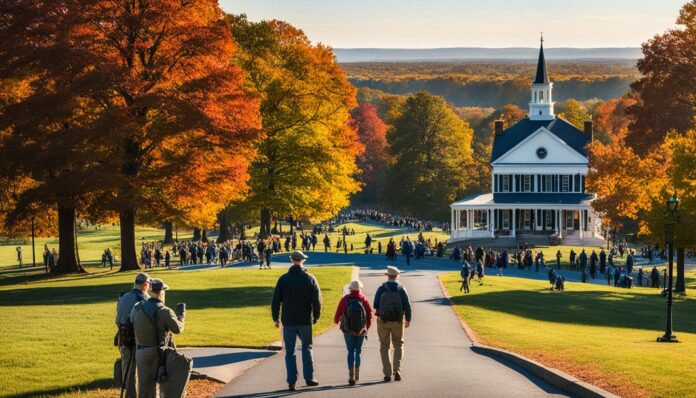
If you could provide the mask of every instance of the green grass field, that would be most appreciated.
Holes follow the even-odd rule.
[[[495,276],[486,277],[482,287],[473,282],[470,295],[459,293],[460,279],[458,273],[447,273],[440,277],[453,298],[456,312],[474,331],[483,343],[517,352],[567,372],[622,396],[631,397],[694,397],[693,381],[696,377],[696,324],[694,320],[696,301],[690,296],[677,298],[674,307],[674,328],[681,344],[657,344],[654,340],[664,332],[665,299],[659,296],[657,290],[645,288],[623,289],[589,284],[567,283],[565,293],[550,291],[547,282]],[[690,285],[687,293],[693,294],[696,273],[692,271],[689,276]]]
[[[120,259],[120,239],[118,226],[100,225],[98,229],[94,227],[83,229],[78,229],[78,247],[81,261],[85,264],[96,264],[101,263],[101,256],[105,249],[110,248]],[[31,239],[8,239],[0,238],[0,266],[14,266],[18,265],[16,247],[21,245],[23,254],[23,260],[25,264],[32,265],[32,254]],[[136,227],[136,242],[146,241],[148,242],[162,240],[164,236],[164,229]],[[35,243],[36,251],[36,265],[43,265],[42,253],[45,243],[52,249],[58,249],[58,238],[37,238]],[[179,239],[191,239],[191,230],[179,231]]]
[[[58,277],[43,277],[41,268],[29,272],[12,269],[0,269],[0,370],[0,396],[38,396],[59,394],[67,390],[90,390],[110,386],[113,361],[119,354],[113,345],[115,304],[120,292],[131,288],[135,273],[116,273],[91,268],[89,274]],[[278,277],[287,270],[283,269],[269,270],[234,269],[230,268],[200,271],[153,270],[150,275],[163,278],[171,288],[166,303],[172,306],[179,302],[187,302],[186,330],[174,339],[179,346],[264,346],[279,339],[279,332],[273,325],[270,313],[270,304],[273,288]],[[333,312],[342,295],[342,289],[350,280],[352,267],[327,267],[310,269],[317,277],[323,292],[325,311],[316,328],[317,333],[329,329]]]

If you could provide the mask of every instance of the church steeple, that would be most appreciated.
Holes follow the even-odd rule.
[[[530,111],[529,116],[530,120],[552,120],[555,118],[554,109],[554,103],[552,100],[552,95],[553,83],[549,81],[543,46],[543,34],[542,36],[535,80],[533,82],[531,92]]]
[[[543,34],[541,37],[541,43],[539,55],[538,60],[536,76],[534,83],[539,84],[549,83],[543,46]]]

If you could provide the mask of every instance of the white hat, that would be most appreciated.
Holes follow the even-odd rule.
[[[363,288],[363,284],[361,281],[357,280],[352,280],[348,286],[348,289],[352,291],[357,291]]]
[[[388,266],[387,269],[386,275],[395,276],[399,275],[401,272],[397,267],[393,266]]]

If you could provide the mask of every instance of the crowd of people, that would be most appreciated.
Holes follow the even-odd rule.
[[[385,225],[411,229],[417,231],[431,231],[438,225],[432,221],[422,221],[413,217],[400,216],[377,210],[353,210],[339,214],[338,223],[343,223],[352,220],[373,221]],[[443,230],[447,230],[447,225],[443,224],[444,225],[439,225]]]
[[[503,275],[503,270],[511,266],[515,266],[520,270],[525,270],[538,272],[542,269],[547,271],[552,288],[563,290],[565,278],[560,276],[557,271],[561,269],[561,262],[564,254],[559,250],[555,253],[555,261],[548,263],[545,260],[544,252],[540,250],[536,251],[521,244],[511,256],[506,249],[499,252],[490,249],[486,251],[481,247],[473,248],[469,246],[462,250],[457,246],[453,249],[450,259],[462,262],[462,282],[461,291],[468,292],[471,279],[476,277],[479,282],[483,279],[486,269],[498,269],[498,275]],[[586,249],[580,249],[580,254],[571,248],[568,257],[570,269],[581,272],[581,282],[586,283],[603,275],[610,286],[629,288],[633,287],[635,279],[638,286],[648,286],[660,289],[660,273],[655,265],[648,274],[646,267],[637,267],[634,250],[616,247],[607,252],[603,249],[594,250],[588,255]],[[617,254],[622,257],[626,256],[624,265],[618,265],[614,260]]]

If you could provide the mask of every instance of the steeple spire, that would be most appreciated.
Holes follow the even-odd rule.
[[[541,42],[539,55],[537,68],[536,77],[534,83],[537,84],[542,84],[549,83],[543,46],[543,32],[541,38]]]
[[[555,118],[554,109],[554,104],[552,95],[553,85],[549,80],[547,70],[543,46],[543,32],[542,34],[536,77],[532,84],[529,119],[532,120],[552,120]]]

